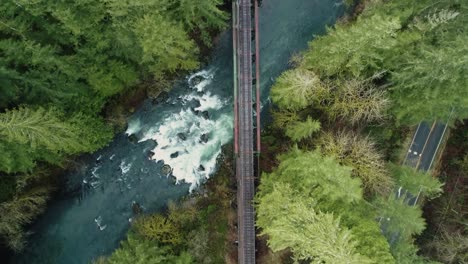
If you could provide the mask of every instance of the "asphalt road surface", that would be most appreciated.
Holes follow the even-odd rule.
[[[418,126],[407,154],[403,164],[413,167],[419,170],[426,171],[430,170],[432,166],[440,144],[441,144],[442,139],[448,125],[438,122],[429,123],[425,122],[421,122]]]

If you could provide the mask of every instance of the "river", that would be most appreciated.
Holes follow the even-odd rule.
[[[116,136],[109,146],[86,158],[76,171],[67,175],[66,189],[60,199],[53,201],[45,213],[32,228],[33,234],[24,254],[14,257],[13,263],[40,264],[44,263],[71,264],[89,263],[98,256],[111,253],[125,236],[133,216],[131,203],[136,202],[147,212],[162,210],[169,200],[176,200],[193,190],[216,170],[216,159],[223,145],[231,142],[233,125],[232,102],[232,46],[231,31],[223,32],[212,54],[210,63],[203,69],[178,81],[167,97],[160,102],[145,101],[129,120],[127,131]],[[326,25],[333,25],[337,17],[343,13],[343,6],[339,0],[263,0],[260,12],[261,87],[263,104],[267,106],[269,89],[277,76],[288,67],[288,61],[292,55],[305,49],[314,35],[324,34]],[[163,167],[165,163],[172,168],[171,177]]]

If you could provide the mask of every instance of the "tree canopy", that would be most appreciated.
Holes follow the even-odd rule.
[[[55,171],[57,165],[65,165],[66,161],[81,153],[91,153],[108,144],[118,124],[112,116],[127,105],[131,93],[144,94],[151,92],[157,94],[180,72],[196,69],[199,65],[199,46],[209,46],[213,34],[225,27],[228,15],[220,9],[222,0],[187,1],[183,0],[75,0],[71,1],[25,0],[3,0],[0,8],[0,177],[12,176],[18,179],[25,175],[39,175],[38,170]],[[14,190],[14,195],[7,195],[11,199],[0,204],[0,210],[15,209],[10,218],[4,217],[0,218],[2,240],[11,238],[13,242],[7,245],[19,251],[26,235],[22,228],[44,209],[44,198],[32,192]],[[23,202],[38,198],[36,204]],[[13,219],[17,223],[12,227]]]

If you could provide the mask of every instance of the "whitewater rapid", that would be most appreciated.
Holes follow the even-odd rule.
[[[149,158],[157,162],[161,162],[171,167],[171,176],[175,177],[177,183],[184,182],[190,184],[191,191],[213,174],[216,168],[217,158],[221,152],[221,146],[228,143],[232,139],[233,119],[231,111],[221,111],[229,106],[229,101],[221,98],[217,95],[204,89],[211,84],[216,69],[198,71],[190,76],[185,80],[190,88],[190,93],[178,97],[183,109],[168,113],[162,121],[148,128],[143,128],[139,119],[131,120],[126,131],[127,136],[136,136],[139,143],[151,140],[156,142],[156,147],[152,150]]]

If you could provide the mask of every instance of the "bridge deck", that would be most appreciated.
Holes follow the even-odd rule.
[[[235,142],[236,162],[236,173],[238,185],[237,199],[238,203],[238,262],[242,264],[246,263],[250,264],[255,262],[255,214],[253,205],[254,191],[254,142],[252,77],[252,8],[251,0],[238,0],[234,7],[234,30],[235,68],[236,77],[235,84],[235,104],[234,108],[235,114]]]

